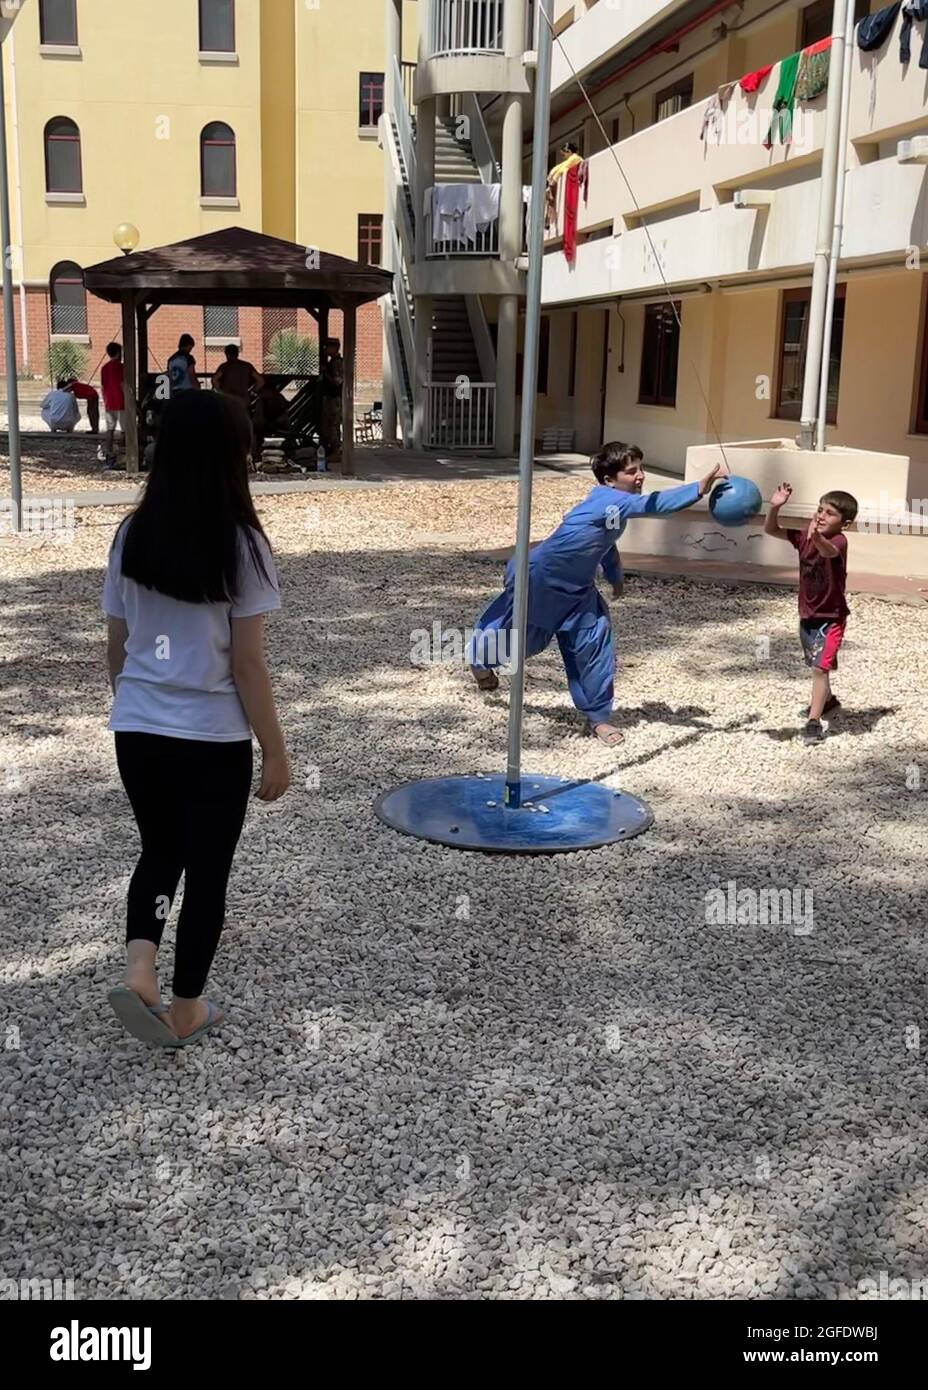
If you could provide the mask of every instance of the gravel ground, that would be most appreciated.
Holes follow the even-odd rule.
[[[648,799],[657,824],[627,845],[550,859],[485,858],[397,836],[371,815],[373,796],[401,779],[443,771],[499,770],[505,749],[507,692],[479,698],[456,667],[410,665],[412,629],[466,627],[498,584],[499,566],[482,553],[513,535],[516,489],[497,482],[260,500],[281,571],[285,607],[269,626],[273,668],[296,777],[292,792],[272,808],[253,803],[231,883],[227,926],[210,984],[230,1020],[212,1040],[177,1056],[149,1051],[122,1035],[104,999],[120,972],[124,893],[137,842],[111,756],[98,601],[113,510],[81,511],[75,543],[1,548],[3,871],[0,1277],[73,1278],[76,1298],[860,1298],[859,1280],[928,1277],[924,893],[928,860],[928,726],[924,698],[928,611],[858,597],[842,661],[840,734],[813,750],[796,740],[796,712],[806,695],[790,591],[633,578],[615,612],[621,659],[619,705],[629,741],[617,755],[584,736],[567,698],[556,649],[530,664],[525,735],[527,769],[594,776]],[[542,535],[584,488],[571,478],[537,480],[536,531]],[[753,909],[763,888],[791,889],[792,920],[760,925]],[[725,921],[711,892],[732,882],[742,919]]]

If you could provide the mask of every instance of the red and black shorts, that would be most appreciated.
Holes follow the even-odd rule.
[[[811,619],[800,619],[800,639],[807,666],[824,671],[837,670],[838,662],[838,654],[845,632],[845,621]]]

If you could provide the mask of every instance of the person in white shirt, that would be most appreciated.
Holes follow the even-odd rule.
[[[65,388],[65,381],[58,381],[56,388],[48,392],[40,406],[42,418],[52,432],[72,432],[80,418],[80,410],[75,396]]]
[[[126,1029],[141,1040],[165,1047],[183,1046],[213,1028],[224,1016],[202,993],[223,926],[226,888],[251,789],[253,731],[262,749],[261,800],[274,801],[289,787],[289,766],[264,656],[263,616],[281,606],[274,563],[247,487],[247,458],[251,443],[251,425],[241,405],[219,394],[189,391],[172,399],[164,411],[147,485],[140,503],[118,529],[110,554],[103,595],[108,627],[108,665],[115,698],[108,727],[115,733],[117,766],[138,824],[142,851],[130,882],[127,907],[127,971],[124,985],[110,991],[109,1000]],[[185,877],[183,906],[177,924],[172,1004],[161,1006],[155,959],[181,874]]]

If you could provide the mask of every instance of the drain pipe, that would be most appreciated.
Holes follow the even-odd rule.
[[[818,225],[812,280],[799,438],[800,448],[808,450],[814,445],[831,247],[836,211],[835,201],[840,127],[842,79],[848,0],[834,0],[828,82],[828,94],[822,161]]]
[[[855,26],[854,6],[849,1],[847,9],[843,60],[835,213],[827,290],[819,386],[817,430],[815,447],[822,452],[826,447],[827,401],[831,343],[838,268],[843,237],[846,187],[847,142],[852,75],[853,41]]]

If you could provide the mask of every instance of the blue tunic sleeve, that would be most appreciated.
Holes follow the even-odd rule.
[[[664,514],[676,512],[692,505],[700,498],[700,483],[694,482],[675,487],[643,494],[617,493],[616,503],[624,518],[650,514]]]
[[[619,553],[615,546],[611,546],[603,557],[601,564],[603,572],[607,581],[614,586],[622,582],[623,578],[623,572]]]

